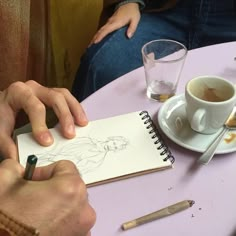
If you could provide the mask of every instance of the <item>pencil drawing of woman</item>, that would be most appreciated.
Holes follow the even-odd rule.
[[[66,159],[70,160],[75,163],[79,170],[82,175],[94,170],[102,165],[108,153],[110,153],[122,150],[126,148],[129,142],[122,136],[112,136],[107,138],[107,139],[103,141],[88,137],[79,137],[74,139],[74,142],[69,142],[61,146],[57,146],[54,150],[50,150],[50,152],[37,154],[38,158],[39,156],[38,162],[40,166],[60,160]]]

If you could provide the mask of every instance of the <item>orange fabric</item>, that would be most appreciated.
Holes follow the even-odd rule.
[[[0,90],[2,90],[14,81],[26,81],[28,78],[33,79],[41,83],[45,83],[45,49],[47,44],[46,41],[46,16],[45,5],[46,0],[35,1],[31,0],[0,0],[0,78]]]
[[[11,83],[18,80],[25,81],[27,72],[27,56],[28,52],[29,32],[29,17],[30,1],[28,0],[21,1],[17,0],[0,0],[0,59],[0,79],[1,81],[0,86],[0,90],[2,90]]]
[[[47,86],[49,82],[46,80],[50,77],[47,75],[51,72],[48,71],[50,68],[46,66],[48,65],[50,56],[49,39],[49,22],[48,18],[49,18],[48,0],[41,0],[39,1],[31,0],[30,7],[30,12],[29,43],[28,48],[29,46],[27,69],[27,79],[31,79],[35,80],[41,84]]]

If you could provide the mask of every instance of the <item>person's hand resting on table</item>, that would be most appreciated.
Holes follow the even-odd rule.
[[[22,108],[27,115],[31,124],[34,137],[42,146],[50,146],[53,142],[53,138],[46,125],[46,107],[51,107],[58,118],[63,136],[67,138],[73,138],[75,135],[75,124],[82,126],[87,125],[88,121],[82,107],[66,88],[47,88],[34,81],[30,80],[24,83],[20,82],[12,83],[8,88],[0,92],[0,153],[5,158],[17,159],[18,157],[16,144],[11,137],[15,126],[17,115]]]
[[[80,177],[79,173],[75,165],[69,161],[59,161],[48,166],[36,168],[31,182],[23,179],[24,169],[17,161],[10,159],[5,159],[0,164],[0,177],[1,181],[0,196],[0,235],[13,235],[5,232],[9,230],[21,232],[18,224],[22,223],[39,231],[41,236],[56,236],[60,235],[71,236],[90,236],[90,230],[94,225],[96,217],[95,212],[88,202],[88,196],[84,182]],[[17,220],[9,221],[8,217]],[[6,224],[2,223],[6,219]],[[3,230],[3,225],[7,227]],[[23,235],[19,233],[18,235]]]
[[[140,12],[139,5],[138,3],[128,3],[119,7],[114,13],[108,20],[106,24],[100,28],[96,34],[94,36],[90,44],[90,45],[94,43],[99,43],[106,35],[127,25],[129,25],[127,29],[126,34],[128,38],[131,38],[135,32],[139,22],[141,16]]]

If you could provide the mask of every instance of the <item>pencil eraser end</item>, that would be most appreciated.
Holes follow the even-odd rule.
[[[137,223],[135,221],[129,221],[131,222],[127,222],[123,224],[122,223],[122,228],[123,230],[127,230],[137,226]]]

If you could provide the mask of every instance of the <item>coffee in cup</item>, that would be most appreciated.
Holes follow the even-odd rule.
[[[205,134],[211,134],[217,132],[224,124],[231,112],[236,102],[236,90],[234,84],[227,80],[221,77],[215,76],[205,75],[207,76],[201,76],[191,79],[187,84],[185,88],[186,110],[187,118],[189,122],[192,129],[198,132]]]

